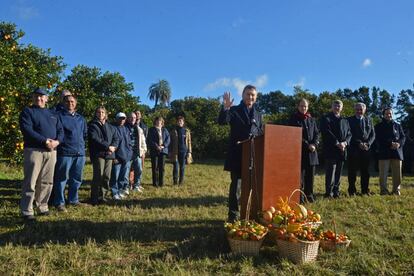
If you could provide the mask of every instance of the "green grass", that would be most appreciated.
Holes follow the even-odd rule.
[[[277,248],[266,242],[259,257],[240,257],[229,254],[229,249],[223,230],[223,223],[226,218],[229,175],[223,171],[221,162],[209,161],[188,166],[186,182],[182,188],[171,185],[171,164],[166,165],[166,186],[160,189],[153,188],[150,184],[150,165],[147,161],[143,180],[146,193],[133,195],[120,203],[94,207],[89,205],[76,208],[68,207],[68,213],[58,213],[52,208],[50,217],[40,217],[34,225],[25,225],[19,217],[18,203],[22,172],[0,163],[0,274],[22,275],[27,274],[48,275],[87,274],[106,275],[143,274],[203,275],[207,274],[250,275],[262,274],[279,275],[305,274],[312,275],[409,275],[414,272],[414,177],[403,177],[402,196],[345,197],[338,200],[319,200],[310,207],[322,214],[322,218],[328,225],[334,218],[340,231],[345,231],[352,237],[352,247],[335,253],[320,251],[317,262],[310,264],[296,265],[278,257]],[[89,164],[85,171],[86,182],[81,191],[81,200],[88,199],[91,168]],[[316,180],[316,190],[320,195],[323,191],[323,176],[317,175]],[[374,177],[371,182],[372,190],[378,194],[378,178]],[[344,176],[342,187],[343,192],[348,187]]]

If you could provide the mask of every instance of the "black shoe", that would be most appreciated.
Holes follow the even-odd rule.
[[[311,194],[312,195],[307,195],[306,197],[309,203],[311,203],[315,202],[315,196]]]
[[[33,215],[23,215],[22,217],[25,221],[30,222],[34,222],[36,221],[36,217]]]
[[[42,216],[49,216],[50,214],[50,212],[48,211],[43,211],[45,212],[41,212],[37,215]]]
[[[354,192],[350,193],[349,194],[350,197],[356,196],[356,193]]]

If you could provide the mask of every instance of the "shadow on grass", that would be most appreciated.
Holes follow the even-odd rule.
[[[223,230],[223,221],[219,220],[198,220],[194,221],[184,220],[180,220],[144,222],[139,221],[119,222],[94,222],[86,220],[64,220],[60,221],[40,221],[28,224],[23,224],[22,228],[18,230],[0,235],[0,245],[2,246],[8,243],[19,244],[25,246],[41,246],[46,243],[63,244],[76,242],[78,244],[83,245],[92,240],[99,244],[103,244],[109,241],[118,241],[123,242],[134,241],[142,243],[167,242],[173,242],[172,247],[166,250],[173,252],[177,248],[177,257],[213,257],[228,251],[228,248]],[[2,224],[4,219],[0,219]]]
[[[194,207],[201,206],[206,206],[225,205],[227,201],[227,198],[223,196],[201,196],[203,197],[183,198],[176,198],[178,197],[166,198],[162,197],[141,199],[137,200],[129,200],[121,201],[121,204],[130,205],[140,205],[141,209],[162,208],[179,207],[186,206],[190,206]]]

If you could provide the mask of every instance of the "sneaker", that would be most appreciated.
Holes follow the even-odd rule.
[[[126,197],[127,196],[123,193],[121,193],[118,195],[120,199],[122,199]]]
[[[140,193],[143,193],[143,191],[142,187],[137,187],[136,191]]]
[[[127,189],[123,191],[124,196],[125,195],[129,195],[130,194],[129,189]]]
[[[117,194],[113,196],[113,200],[121,200],[121,196]]]
[[[56,207],[56,208],[58,212],[67,213],[67,210],[64,205],[60,205]]]

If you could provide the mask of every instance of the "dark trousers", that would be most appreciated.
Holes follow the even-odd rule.
[[[309,202],[313,202],[314,200],[313,190],[314,182],[315,166],[313,165],[302,165],[301,172],[301,189],[305,194]],[[305,201],[303,197],[303,195],[301,195],[301,202]]]
[[[91,187],[91,204],[97,204],[100,202],[104,202],[110,198],[110,188],[109,184],[111,175],[112,167],[113,160],[109,160],[102,158],[95,157],[90,161],[92,161],[93,171],[93,177]]]
[[[344,161],[343,160],[327,159],[326,158],[325,164],[326,162],[325,169],[326,176],[325,181],[325,197],[339,197],[339,193],[340,181],[343,165]]]
[[[239,208],[239,199],[237,195],[237,185],[240,178],[241,180],[241,175],[235,172],[231,172],[231,182],[229,191],[228,208],[229,208],[228,213],[228,219],[229,221],[233,221],[239,219],[240,215]]]
[[[365,151],[363,152],[359,152],[350,154],[348,160],[348,180],[349,184],[348,191],[349,195],[354,195],[356,192],[356,188],[355,184],[358,170],[360,172],[361,192],[363,194],[369,194],[369,177],[370,179],[369,168],[370,156],[369,152]]]
[[[185,165],[186,157],[186,153],[184,152],[179,152],[177,158],[178,159],[173,162],[173,180],[174,184],[177,184],[177,180],[179,184],[182,184],[184,180]]]
[[[162,154],[159,154],[155,155],[151,155],[152,178],[152,180],[153,186],[160,187],[162,187],[164,182],[164,175],[165,159],[166,155]]]

